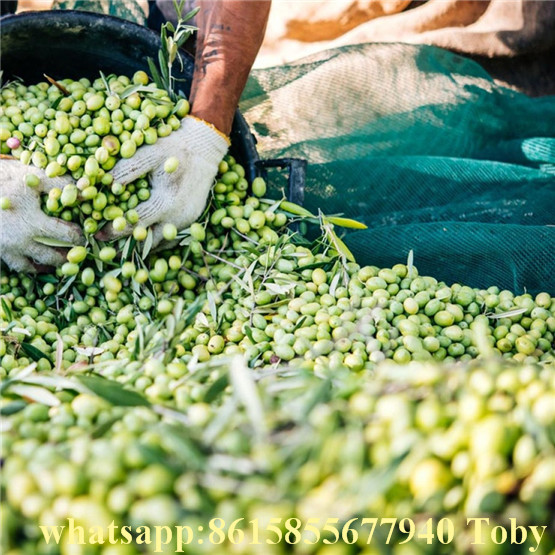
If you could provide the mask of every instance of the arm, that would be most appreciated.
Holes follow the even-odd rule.
[[[200,0],[200,10],[197,17],[199,30],[197,39],[195,69],[190,99],[192,108],[191,114],[210,123],[225,134],[229,135],[235,110],[253,64],[263,39],[270,9],[271,0]]]

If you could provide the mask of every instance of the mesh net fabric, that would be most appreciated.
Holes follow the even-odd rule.
[[[555,291],[555,97],[532,98],[496,85],[479,64],[435,47],[398,44],[365,44],[330,50],[284,66],[253,71],[239,106],[257,137],[260,157],[298,157],[308,159],[305,207],[327,213],[342,213],[368,224],[368,230],[347,233],[344,239],[360,263],[387,266],[405,261],[411,248],[419,271],[448,282],[459,282],[478,287],[496,285],[516,291]]]

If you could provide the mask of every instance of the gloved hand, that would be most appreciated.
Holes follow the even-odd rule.
[[[0,196],[8,201],[10,207],[0,210],[0,259],[15,271],[35,272],[41,266],[57,266],[65,262],[65,256],[55,248],[46,246],[33,240],[34,237],[46,237],[75,244],[84,244],[84,238],[78,226],[47,215],[40,208],[39,193],[46,192],[55,187],[63,188],[64,185],[71,181],[69,177],[47,178],[43,171],[34,167],[29,167],[14,159],[0,159]],[[38,188],[29,187],[24,181],[25,175],[33,173],[41,179]]]
[[[152,189],[150,198],[138,206],[139,221],[137,225],[152,226],[154,247],[163,240],[163,224],[172,223],[180,230],[194,223],[203,211],[220,162],[226,153],[230,141],[210,124],[192,116],[188,116],[182,120],[181,127],[166,137],[159,139],[155,144],[141,147],[132,158],[120,160],[111,171],[115,181],[125,185],[142,176],[148,174]],[[110,224],[98,234],[101,239],[107,240],[130,234],[133,229],[129,226],[121,232],[115,232]],[[179,162],[177,169],[171,173],[164,171],[164,163],[170,157],[176,157]]]

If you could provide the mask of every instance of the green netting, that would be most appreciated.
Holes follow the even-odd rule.
[[[555,291],[555,102],[555,97],[532,98],[497,85],[477,63],[434,47],[393,44],[365,44],[327,51],[284,66],[254,71],[244,93],[240,107],[257,136],[261,157],[294,156],[309,160],[305,206],[328,214],[341,212],[366,223],[370,229],[347,234],[344,240],[361,263],[386,266],[405,261],[411,248],[419,271],[446,281],[481,287],[496,285],[516,291]]]

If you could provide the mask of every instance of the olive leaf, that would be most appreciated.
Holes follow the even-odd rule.
[[[10,374],[8,381],[22,381],[35,372],[37,365],[36,361],[27,366],[19,369],[14,369]]]
[[[203,312],[198,312],[195,317],[195,326],[197,326],[208,329],[210,328],[210,324],[206,316]]]
[[[388,464],[383,467],[373,468],[362,475],[356,485],[356,491],[358,498],[358,502],[362,510],[377,497],[381,495],[390,488],[393,484],[397,475],[397,471],[400,465],[409,453],[408,450],[395,458]]]
[[[165,89],[165,84],[163,81],[159,71],[151,57],[147,57],[147,63],[151,74],[151,78],[159,89]]]
[[[21,400],[17,400],[8,403],[0,407],[0,416],[9,416],[17,413],[24,409],[28,404],[27,402]]]
[[[166,51],[164,53],[161,49],[158,53],[158,58],[159,68],[163,83],[171,84],[170,77],[170,71],[167,66],[171,66],[170,54]],[[168,40],[166,36],[163,36],[162,44],[166,44]],[[164,35],[164,28],[162,28],[162,32]]]
[[[332,216],[325,216],[324,219],[325,222],[328,222],[341,227],[356,229],[367,229],[367,226],[364,224],[355,220],[348,218]]]
[[[143,259],[146,259],[152,247],[153,241],[153,234],[152,229],[149,228],[147,234],[143,247],[141,255]]]
[[[75,275],[66,280],[62,287],[57,293],[57,297],[62,297],[74,282],[75,281],[77,276]]]
[[[103,72],[101,71],[99,71],[100,75],[100,77],[106,90],[108,95],[111,95],[112,93],[110,86]]]
[[[122,261],[123,261],[127,260],[128,256],[136,242],[133,237],[134,236],[130,235],[125,242],[124,246],[121,252],[121,257]]]
[[[22,377],[16,376],[15,381],[31,385],[36,385],[48,388],[68,390],[82,393],[88,391],[83,386],[75,381],[75,380],[57,375],[52,375],[36,374],[37,373]]]
[[[42,404],[49,406],[59,406],[61,403],[59,399],[50,391],[43,387],[32,385],[16,384],[9,387],[8,391],[21,397]]]
[[[280,285],[275,283],[265,283],[265,288],[271,293],[276,295],[280,295],[287,294],[295,288],[295,282],[291,282]]]
[[[266,198],[261,198],[259,199],[261,203],[269,204],[270,206],[264,211],[267,212],[274,213],[280,206],[283,201],[283,199],[277,200]]]
[[[103,270],[104,264],[103,266],[103,261],[99,258],[100,248],[97,241],[92,236],[88,239],[92,249],[93,259],[97,268],[98,272],[102,272]]]
[[[253,344],[256,344],[256,341],[255,341],[253,336],[252,329],[249,325],[245,324],[243,327],[243,330],[244,332]]]
[[[3,311],[7,320],[12,321],[13,319],[13,314],[11,310],[11,309],[3,296],[1,297],[0,298],[0,303]]]
[[[26,353],[26,355],[34,361],[38,362],[42,358],[49,360],[49,357],[45,354],[39,349],[31,344],[23,341],[20,345],[22,350]]]
[[[101,437],[106,434],[117,421],[121,419],[119,417],[114,417],[110,419],[97,426],[92,430],[91,435],[92,439],[97,439]]]
[[[55,370],[56,373],[60,373],[62,369],[63,359],[63,355],[64,349],[63,340],[60,334],[56,333],[56,347]]]
[[[38,363],[34,362],[26,367],[19,369],[14,369],[8,378],[0,381],[0,393],[3,393],[10,386],[14,383],[21,382],[24,377],[31,373],[36,369],[37,364]]]
[[[131,85],[125,88],[119,95],[122,100],[134,93],[137,92],[153,93],[158,89],[153,84],[145,85],[137,84],[135,85]],[[164,87],[157,87],[162,89]]]
[[[163,447],[169,451],[174,453],[178,456],[180,460],[185,460],[190,467],[196,470],[202,470],[205,468],[206,458],[201,449],[192,438],[186,435],[186,428],[182,426],[178,426],[174,424],[161,423],[159,427],[160,435]]]
[[[407,261],[407,277],[412,278],[414,269],[413,263],[414,259],[414,253],[412,249],[410,249],[408,254]]]
[[[74,286],[72,289],[72,294],[75,300],[78,301],[83,301],[83,297],[77,288],[77,287]]]
[[[320,383],[319,387],[313,388],[312,393],[310,389],[307,397],[307,401],[303,408],[303,418],[307,418],[315,407],[320,404],[328,402],[331,396],[332,390],[332,385],[331,380],[325,379]]]
[[[282,200],[280,203],[280,209],[291,214],[303,217],[312,218],[316,218],[316,216],[302,206],[286,200]]]
[[[37,236],[32,239],[37,242],[46,246],[62,248],[70,248],[74,246],[72,243],[65,241],[42,236]]]
[[[166,330],[165,330],[167,338],[171,338],[174,336],[176,327],[176,320],[174,315],[173,314],[169,314],[165,317],[164,321],[166,325]]]
[[[328,236],[333,247],[341,256],[345,258],[351,262],[357,262],[354,256],[345,244],[337,235],[331,227],[327,225],[324,225],[324,228]]]
[[[334,266],[339,259],[339,257],[335,256],[337,257],[333,257],[328,261],[317,262],[310,264],[305,265],[301,268],[304,270],[309,269],[323,268],[326,272],[329,271]]]
[[[475,322],[475,326],[472,330],[472,335],[473,341],[477,348],[481,356],[485,357],[489,357],[493,355],[493,350],[489,343],[487,339],[488,335],[488,331],[486,322],[480,321]]]
[[[53,275],[51,274],[43,274],[36,277],[37,281],[43,283],[50,283],[57,284],[59,280]]]
[[[206,392],[204,396],[204,403],[212,403],[227,386],[229,383],[229,377],[226,375],[222,375],[212,383]]]
[[[218,322],[217,321],[217,312],[215,296],[213,292],[214,291],[208,291],[207,294],[207,300],[209,307],[210,313],[214,323]]]
[[[104,399],[114,405],[119,406],[150,406],[150,402],[137,392],[127,389],[120,383],[93,375],[77,375],[76,379],[83,385],[93,393]]]
[[[291,331],[291,333],[294,333],[297,329],[301,328],[304,323],[307,319],[307,315],[305,315],[300,318],[299,318],[294,327]]]
[[[61,95],[55,99],[51,106],[52,109],[57,110],[61,102],[64,97],[65,96]]]
[[[251,372],[240,356],[235,356],[230,363],[230,379],[234,392],[241,403],[245,406],[251,425],[257,436],[265,436],[267,432],[266,428],[264,412],[261,400]]]
[[[521,314],[525,313],[528,309],[525,307],[521,307],[523,308],[517,308],[504,312],[495,314],[493,313],[487,313],[486,316],[491,319],[511,318],[512,317]]]
[[[332,279],[332,280],[329,286],[329,294],[333,296],[335,295],[336,289],[339,283],[340,277],[340,276],[339,272],[337,272]]]

